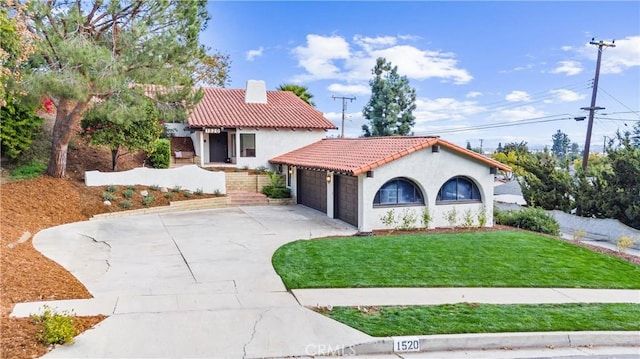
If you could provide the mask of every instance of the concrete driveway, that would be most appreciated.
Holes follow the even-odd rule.
[[[33,241],[34,246],[45,255],[64,266],[84,284],[95,298],[90,300],[59,301],[57,308],[73,308],[77,315],[104,313],[111,316],[95,328],[80,335],[74,345],[59,347],[45,356],[50,358],[69,357],[196,357],[219,358],[303,356],[326,353],[327,349],[372,340],[369,336],[301,307],[284,286],[271,265],[272,254],[278,247],[293,240],[354,233],[357,229],[301,206],[268,206],[231,208],[126,217],[75,223],[48,229],[37,234]]]

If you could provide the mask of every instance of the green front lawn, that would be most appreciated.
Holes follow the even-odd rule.
[[[303,240],[290,243],[278,249],[273,257],[273,265],[289,289],[311,288],[390,287],[546,287],[581,288],[615,288],[640,289],[640,266],[556,239],[521,231],[490,231],[464,233],[396,235],[373,237],[355,237],[315,240]]]
[[[462,303],[450,305],[407,307],[382,307],[361,309],[345,307],[339,307],[323,314],[374,337],[444,334],[551,331],[623,331],[640,330],[640,304],[556,304],[526,305],[502,305]]]

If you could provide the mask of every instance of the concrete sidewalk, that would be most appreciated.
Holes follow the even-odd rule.
[[[300,289],[291,291],[301,305],[309,307],[322,306],[379,306],[402,305],[432,305],[462,303],[518,304],[578,303],[633,303],[640,304],[640,290],[592,289],[558,288],[350,288],[346,289]]]

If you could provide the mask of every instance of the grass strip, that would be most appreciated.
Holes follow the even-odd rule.
[[[506,305],[462,303],[434,306],[390,307],[369,307],[365,308],[335,307],[330,311],[320,311],[325,315],[374,337],[445,334],[556,331],[627,331],[640,330],[640,305],[615,303],[575,304]]]
[[[563,241],[531,233],[516,231],[492,231],[463,233],[395,235],[374,237],[354,237],[296,241],[280,247],[273,256],[273,265],[288,288],[411,287],[536,287],[640,289],[640,266]]]

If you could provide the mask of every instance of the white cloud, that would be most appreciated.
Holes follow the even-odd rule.
[[[571,46],[563,46],[560,48],[564,51],[569,51],[573,50],[573,47]]]
[[[397,43],[397,38],[392,36],[379,36],[374,38],[370,37],[367,37],[359,35],[355,35],[353,38],[354,43],[365,49],[368,52],[376,48],[382,48],[394,45]]]
[[[440,51],[423,50],[413,46],[400,44],[398,42],[410,39],[410,35],[368,37],[360,35],[354,36],[351,45],[345,38],[335,35],[327,36],[308,34],[306,45],[294,48],[292,52],[294,56],[298,61],[298,65],[306,70],[306,73],[295,76],[293,81],[305,81],[327,79],[337,79],[350,81],[351,83],[368,81],[371,77],[371,70],[374,66],[376,58],[383,57],[398,67],[399,74],[408,78],[422,80],[432,78],[437,78],[457,84],[464,84],[469,82],[474,78],[464,69],[460,68],[454,54]]]
[[[306,36],[307,42],[306,46],[299,46],[293,49],[293,54],[298,60],[298,65],[304,68],[309,73],[303,75],[297,76],[298,81],[307,80],[329,79],[341,77],[340,72],[340,68],[334,64],[334,60],[343,59],[348,59],[350,55],[349,45],[344,38],[337,36],[323,36],[312,34]]]
[[[257,57],[259,57],[263,55],[263,51],[264,49],[261,45],[259,48],[255,50],[251,50],[247,51],[246,56],[246,60],[248,61],[252,61]]]
[[[372,57],[384,57],[394,65],[398,66],[398,72],[410,78],[423,80],[430,78],[438,78],[453,82],[456,84],[466,84],[474,78],[465,70],[457,67],[457,61],[452,53],[446,53],[437,51],[421,50],[415,47],[407,45],[399,45],[369,52]]]
[[[512,91],[512,92],[505,96],[505,100],[511,102],[528,102],[532,101],[530,96],[527,92],[523,91],[519,91],[515,90],[517,91]]]
[[[581,63],[577,61],[559,61],[558,66],[554,69],[549,72],[556,74],[561,74],[563,73],[569,76],[577,75],[583,71],[583,68]]]
[[[467,99],[468,98],[475,98],[483,95],[483,93],[476,91],[472,91],[466,94]]]
[[[341,94],[352,94],[367,95],[371,93],[370,87],[365,85],[347,85],[335,83],[329,85],[327,89],[331,92]]]
[[[572,102],[584,99],[587,96],[584,94],[580,94],[570,90],[562,89],[556,89],[549,91],[551,95],[553,95],[560,102]]]
[[[483,107],[479,106],[476,101],[461,101],[451,98],[438,98],[434,99],[424,98],[418,98],[416,101],[416,109],[413,113],[416,118],[416,128],[421,128],[420,124],[435,121],[449,120],[450,121],[459,121],[467,119],[471,116],[486,111]]]
[[[615,41],[616,48],[608,48],[603,51],[603,59],[601,63],[601,69],[602,73],[620,73],[632,67],[640,66],[640,35],[638,36],[630,36],[620,40]],[[593,45],[589,45],[593,53],[598,53],[593,49]]]
[[[521,106],[516,108],[498,110],[490,116],[489,115],[489,120],[497,122],[514,122],[528,119],[532,119],[539,118],[545,116],[545,114],[543,111],[539,110],[532,106]]]
[[[513,68],[509,70],[503,70],[499,72],[501,73],[509,73],[521,71],[525,70],[529,70],[535,67],[535,66],[536,65],[531,63],[524,66],[520,66]]]

